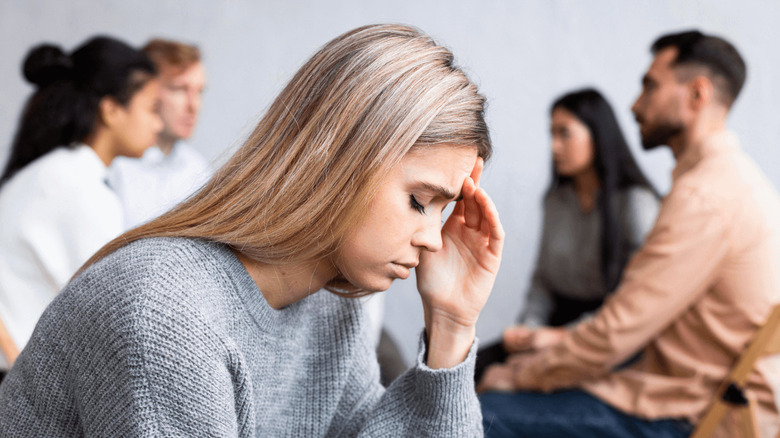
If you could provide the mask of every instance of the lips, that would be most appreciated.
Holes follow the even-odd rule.
[[[410,271],[418,265],[418,262],[409,262],[405,263],[397,262],[393,262],[392,264],[394,272],[394,276],[400,279],[407,279],[410,275]]]

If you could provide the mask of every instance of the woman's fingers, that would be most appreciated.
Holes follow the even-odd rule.
[[[462,201],[457,202],[450,216],[451,217],[458,217],[463,216],[470,207],[476,207],[476,204],[468,205],[470,200],[473,196],[473,191],[467,193],[466,185],[468,184],[468,180],[470,179],[473,187],[478,187],[484,166],[484,161],[481,157],[477,157],[477,159],[469,177],[467,177],[464,181],[462,189]],[[476,215],[479,213],[471,213],[471,218],[466,218],[466,224],[471,228],[479,229],[479,220]]]
[[[492,253],[500,255],[502,250],[505,236],[504,230],[499,218],[498,212],[492,200],[484,189],[478,188],[474,194],[474,198],[479,207],[481,219],[481,231],[489,236],[489,248]]]
[[[470,176],[474,183],[478,188],[480,180],[484,167],[484,161],[481,157],[477,157],[474,168],[472,170]]]
[[[480,227],[482,212],[480,211],[480,207],[475,198],[475,194],[477,190],[476,184],[474,182],[471,177],[467,177],[464,182],[462,192],[463,200],[461,201],[463,205],[463,214],[466,227],[473,229],[479,229]]]

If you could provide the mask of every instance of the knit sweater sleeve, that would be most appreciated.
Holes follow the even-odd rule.
[[[123,285],[97,301],[92,295],[101,295],[92,285],[104,285],[92,272],[81,276],[64,291],[58,305],[50,307],[39,322],[30,344],[20,357],[0,392],[0,411],[7,407],[13,418],[0,417],[0,424],[7,420],[19,426],[5,425],[20,432],[17,436],[149,437],[154,436],[246,436],[254,427],[248,408],[237,403],[248,389],[247,379],[240,372],[239,360],[214,332],[194,304],[183,298],[185,294],[169,290],[163,292],[160,285],[146,279],[125,284],[122,277],[115,278],[114,284]],[[74,294],[76,288],[91,290],[92,294]],[[106,272],[96,271],[101,277]]]
[[[473,377],[478,341],[475,341],[466,359],[461,363],[449,369],[431,369],[425,364],[426,350],[423,333],[421,337],[416,364],[392,383],[386,390],[382,389],[376,376],[372,373],[355,370],[352,388],[356,391],[362,385],[362,399],[353,407],[351,416],[345,422],[343,428],[336,436],[381,437],[412,436],[421,437],[483,437],[480,406],[474,388]],[[346,398],[360,399],[355,393]]]
[[[224,345],[224,339],[216,334],[193,303],[169,292],[165,294],[145,293],[150,298],[160,297],[158,302],[131,306],[125,315],[104,316],[118,319],[121,323],[95,327],[100,333],[95,338],[95,350],[112,352],[103,361],[90,360],[82,376],[80,401],[84,411],[81,417],[88,436],[241,436],[254,427],[245,407],[238,404],[242,390],[247,390],[247,378],[241,374],[240,358]],[[160,290],[158,285],[148,284],[149,291]]]

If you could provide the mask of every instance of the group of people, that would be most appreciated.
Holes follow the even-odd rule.
[[[478,381],[486,437],[526,436],[681,437],[690,434],[733,365],[775,305],[780,304],[780,196],[761,171],[741,150],[737,136],[726,129],[726,118],[746,79],[746,64],[736,49],[722,38],[690,31],[662,36],[652,44],[653,61],[642,79],[642,91],[632,107],[645,150],[667,145],[676,159],[671,189],[656,210],[655,192],[624,153],[622,137],[616,127],[605,135],[604,126],[613,126],[611,112],[602,112],[602,126],[592,120],[600,103],[570,103],[574,95],[566,96],[552,106],[554,171],[553,183],[545,199],[545,229],[527,306],[517,325],[506,329],[501,343],[486,350]],[[774,437],[778,432],[778,407],[770,358],[759,365],[748,381],[746,396],[756,400],[761,436]],[[565,131],[572,143],[580,136],[590,141],[590,164],[571,174],[573,159],[564,158],[555,144]],[[723,421],[717,436],[740,436],[734,421]],[[614,145],[606,158],[605,138]],[[598,214],[588,214],[589,204]]]
[[[780,297],[780,197],[726,128],[726,117],[745,80],[746,66],[736,49],[724,39],[690,30],[657,39],[641,93],[633,107],[646,150],[667,144],[677,159],[671,191],[662,199],[635,163],[610,105],[596,89],[575,90],[551,105],[552,179],[544,198],[544,225],[537,261],[522,314],[499,343],[478,349],[474,328],[499,270],[505,234],[495,205],[478,183],[493,149],[484,116],[485,99],[457,65],[451,52],[417,29],[397,24],[355,28],[327,43],[300,68],[235,155],[209,178],[206,164],[179,140],[189,138],[197,118],[204,76],[197,48],[155,39],[140,52],[112,38],[94,38],[69,55],[50,45],[33,49],[25,62],[25,76],[38,87],[26,106],[0,186],[0,315],[23,350],[0,387],[0,436],[539,436],[688,436],[731,366]],[[407,279],[414,268],[425,322],[414,366],[382,383],[376,350],[377,334],[362,298],[387,289],[395,278]],[[754,373],[748,389],[759,402],[762,425],[768,434],[780,425],[773,392],[762,373]],[[444,209],[453,201],[454,209],[442,224]]]
[[[125,231],[158,215],[185,198],[206,181],[209,173],[206,161],[183,141],[191,136],[197,120],[205,78],[199,51],[196,47],[174,41],[153,39],[141,51],[111,37],[94,37],[68,55],[58,46],[46,44],[33,48],[24,61],[23,74],[37,88],[24,108],[8,161],[0,178],[0,291],[0,316],[15,345],[20,349],[26,344],[40,315],[83,263],[104,245]]]

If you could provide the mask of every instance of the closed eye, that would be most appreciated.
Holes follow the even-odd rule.
[[[425,214],[425,207],[417,201],[414,195],[410,195],[410,206],[419,213],[421,214]]]

